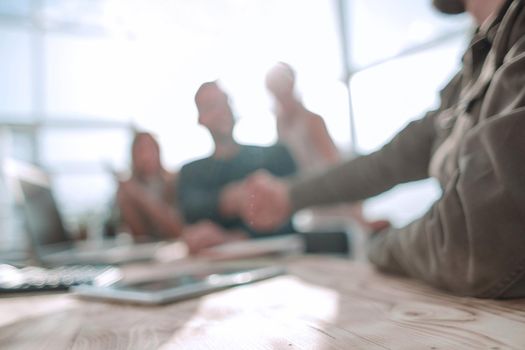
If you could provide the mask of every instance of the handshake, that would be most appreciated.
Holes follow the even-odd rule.
[[[225,187],[221,194],[219,203],[221,214],[232,217],[234,216],[241,217],[243,221],[256,230],[267,231],[278,228],[288,219],[293,212],[291,200],[289,193],[289,186],[287,182],[274,176],[263,170],[259,170],[243,181],[232,183]]]
[[[290,183],[282,179],[276,177],[264,170],[259,170],[247,178],[246,180],[228,185],[221,195],[220,206],[222,213],[226,215],[241,217],[244,222],[256,230],[265,231],[270,231],[279,227],[293,214],[296,209],[290,194]],[[351,218],[354,222],[360,225],[365,232],[374,232],[382,230],[391,226],[390,222],[386,220],[369,221],[363,216],[361,203],[358,202],[353,204],[344,212],[346,216]]]
[[[287,183],[271,175],[265,171],[259,171],[245,180],[228,184],[221,192],[219,198],[219,209],[220,215],[226,218],[241,218],[246,224],[259,231],[272,231],[280,227],[289,217],[292,213]],[[207,248],[226,243],[250,238],[244,230],[227,230],[211,220],[203,220],[199,222],[185,227],[181,235],[188,247],[190,254],[208,254]]]
[[[223,217],[240,218],[255,230],[265,232],[276,230],[288,220],[295,210],[290,193],[290,182],[274,176],[264,170],[259,170],[244,180],[231,183],[224,187],[219,197],[219,212]],[[185,228],[182,235],[189,248],[190,253],[202,253],[203,249],[229,242],[247,239],[246,233],[241,231],[230,231],[227,235],[223,228],[208,220],[198,223]],[[390,226],[390,222],[383,220],[371,222],[364,219],[361,209],[361,203],[351,205],[343,213],[348,219],[348,215],[366,231],[373,232]]]

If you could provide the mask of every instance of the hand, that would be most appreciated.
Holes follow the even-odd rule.
[[[227,235],[222,228],[210,221],[204,221],[193,225],[187,226],[182,233],[182,239],[184,240],[188,247],[190,254],[195,254],[204,249],[207,248],[224,243],[229,240],[228,239]]]
[[[390,222],[390,221],[382,219],[381,220],[367,221],[366,223],[366,227],[370,233],[374,233],[385,230],[386,229],[391,227],[392,226]]]
[[[390,221],[383,219],[370,221],[370,220],[366,218],[363,212],[363,205],[361,202],[353,204],[350,208],[350,215],[366,232],[373,233],[384,230],[385,229],[391,227]]]
[[[287,184],[283,181],[278,179],[265,171],[258,171],[246,180],[244,186],[244,198],[242,202],[241,214],[245,222],[254,228],[263,231],[275,229],[282,225],[292,213],[292,207],[289,196],[289,190]]]
[[[240,213],[244,196],[244,184],[241,182],[235,182],[227,185],[221,192],[219,206],[221,214],[227,217],[239,217]]]
[[[121,181],[118,182],[118,188],[117,195],[127,200],[137,201],[139,199],[143,196],[145,192],[141,185],[136,181],[132,179]]]

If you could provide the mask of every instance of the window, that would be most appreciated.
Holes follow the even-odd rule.
[[[438,92],[448,81],[459,67],[462,53],[467,43],[471,22],[467,15],[449,16],[438,14],[431,6],[431,1],[419,1],[353,0],[347,8],[347,26],[349,69],[352,74],[349,83],[351,94],[355,139],[354,144],[358,152],[366,154],[378,149],[384,144],[411,120],[422,117],[424,112],[437,106],[438,102]],[[389,218],[396,226],[404,225],[423,214],[440,195],[439,185],[433,180],[427,180],[400,186],[365,203],[365,213],[372,218]]]
[[[167,168],[176,169],[188,161],[212,152],[212,143],[207,133],[197,125],[193,95],[201,82],[219,78],[229,93],[239,121],[234,135],[240,142],[266,145],[275,142],[276,136],[271,106],[264,84],[264,74],[276,60],[288,61],[297,70],[299,88],[308,106],[325,117],[331,130],[336,130],[340,146],[348,147],[348,126],[346,93],[340,81],[342,65],[340,54],[336,19],[332,2],[312,0],[268,1],[207,0],[191,1],[168,0],[164,1],[70,0],[14,1],[0,1],[0,51],[7,63],[1,66],[0,95],[0,122],[11,128],[25,128],[24,136],[16,136],[18,158],[33,159],[52,173],[61,209],[69,214],[82,207],[104,206],[111,200],[115,184],[106,170],[108,164],[119,170],[128,167],[129,145],[133,127],[154,132],[161,143],[163,159]]]
[[[134,126],[157,134],[162,148],[162,156],[167,168],[176,169],[186,162],[212,152],[212,143],[206,132],[197,125],[193,95],[200,83],[219,78],[230,95],[238,120],[235,136],[240,142],[266,145],[275,141],[276,135],[271,104],[264,86],[264,75],[275,61],[287,61],[297,70],[298,88],[306,106],[324,117],[337,144],[345,154],[350,150],[350,130],[348,97],[345,82],[341,82],[344,72],[336,1],[288,0],[243,1],[235,0],[164,1],[78,0],[0,0],[0,124],[10,128],[16,157],[33,160],[53,172],[62,209],[70,209],[86,195],[86,203],[103,205],[110,201],[114,184],[106,169],[107,162],[120,170],[128,165],[128,148]],[[385,142],[401,127],[435,102],[435,92],[454,69],[470,23],[466,16],[442,17],[431,10],[430,1],[342,0],[348,5],[346,33],[351,76],[349,83],[352,95],[357,149],[367,153]],[[91,194],[77,188],[85,179],[92,187]],[[416,77],[403,72],[406,68],[418,72]],[[383,128],[375,128],[379,119]],[[432,70],[424,65],[433,62]]]
[[[31,61],[32,57],[31,52],[31,34],[28,30],[16,28],[17,29],[8,30],[0,26],[0,48],[2,64],[0,64],[0,122],[13,121],[27,121],[34,120],[34,116],[31,113],[33,87],[31,78],[32,66]]]

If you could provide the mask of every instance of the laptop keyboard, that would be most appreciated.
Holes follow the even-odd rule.
[[[59,291],[67,290],[73,286],[82,284],[99,285],[107,285],[115,282],[121,278],[121,274],[119,269],[115,267],[107,266],[76,265],[53,268],[46,268],[31,266],[21,267],[17,267],[7,264],[0,264],[0,293],[36,292],[41,291]]]

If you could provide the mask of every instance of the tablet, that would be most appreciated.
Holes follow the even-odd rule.
[[[167,278],[130,283],[120,282],[107,286],[80,285],[72,288],[71,290],[75,296],[113,301],[144,304],[163,304],[199,296],[223,289],[246,284],[280,275],[285,273],[285,268],[281,266],[267,266],[263,267],[237,268],[226,268],[214,270],[209,269],[181,274]]]

